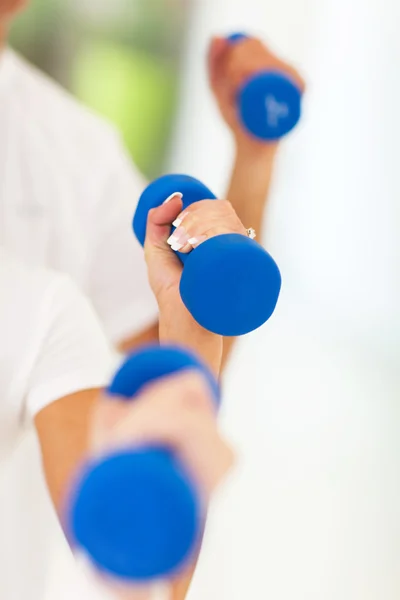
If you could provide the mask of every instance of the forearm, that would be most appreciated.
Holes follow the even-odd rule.
[[[267,204],[265,200],[268,196],[270,188],[277,149],[277,145],[262,146],[259,150],[248,151],[245,149],[241,150],[237,150],[235,160],[233,171],[227,194],[227,198],[231,203],[243,224],[247,227],[251,227],[255,229],[260,239],[264,212]]]
[[[101,392],[100,390],[88,390],[76,393],[52,403],[37,415],[35,419],[35,424],[41,448],[43,465],[50,494],[57,511],[62,518],[66,499],[77,471],[88,453],[88,433],[93,411]]]
[[[266,199],[270,193],[270,189],[277,150],[277,144],[255,146],[252,141],[252,149],[244,148],[236,151],[236,156],[232,175],[226,197],[230,201],[244,226],[255,230],[257,234],[257,241],[261,242],[262,230],[264,213],[267,205]],[[222,366],[226,364],[236,338],[229,337],[224,338]]]
[[[203,329],[193,318],[184,306],[180,299],[175,298],[164,304],[162,308],[160,306],[159,338],[161,343],[173,343],[183,345],[193,351],[205,362],[215,375],[219,378],[222,364],[223,342],[223,338]],[[184,600],[187,596],[196,567],[197,563],[197,557],[193,562],[185,571],[172,581],[171,588],[171,600]]]
[[[201,327],[193,318],[184,306],[181,300],[176,299],[175,302],[169,303],[160,310],[159,337],[161,343],[170,343],[182,345],[196,353],[208,366],[218,378],[221,370],[223,343],[222,337],[214,334]]]

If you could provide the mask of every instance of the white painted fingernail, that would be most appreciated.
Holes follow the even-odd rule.
[[[182,249],[183,248],[183,244],[175,243],[177,244],[172,244],[171,247],[173,251],[178,251]]]
[[[182,213],[172,224],[173,226],[177,228],[181,225],[184,219],[186,218],[187,214],[188,213]]]
[[[201,244],[207,240],[207,236],[205,235],[201,235],[197,237],[193,237],[188,240],[188,243],[193,246],[197,246]]]
[[[167,243],[172,246],[172,245],[177,243],[178,241],[178,240],[174,235],[173,233],[169,238],[168,237]]]
[[[164,204],[166,204],[172,200],[173,198],[178,197],[182,199],[183,198],[183,194],[179,192],[175,192],[169,196],[163,203]]]

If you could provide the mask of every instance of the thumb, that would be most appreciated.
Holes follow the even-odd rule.
[[[223,73],[223,67],[224,57],[226,56],[226,52],[229,47],[229,42],[224,38],[218,37],[214,37],[211,42],[208,54],[208,65],[210,80],[213,87],[217,86],[221,80]]]
[[[161,293],[163,289],[168,288],[178,283],[182,270],[182,264],[167,242],[171,232],[171,225],[182,211],[183,205],[181,193],[175,193],[168,198],[162,205],[149,211],[147,223],[146,238],[144,248],[150,284],[157,298]]]
[[[148,251],[155,247],[158,248],[165,248],[165,245],[170,235],[172,223],[183,210],[182,193],[176,192],[164,201],[164,203],[158,207],[149,211],[148,215],[146,235],[145,248]]]
[[[214,36],[211,41],[209,48],[208,55],[208,59],[210,63],[213,63],[219,59],[229,45],[229,41],[222,37]]]

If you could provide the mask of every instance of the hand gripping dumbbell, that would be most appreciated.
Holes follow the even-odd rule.
[[[202,531],[204,511],[196,486],[177,459],[164,447],[145,447],[116,452],[88,463],[81,472],[69,498],[67,516],[67,524],[72,544],[85,554],[100,572],[129,581],[147,581],[171,575],[178,571],[191,557]],[[119,370],[109,388],[108,394],[133,401],[144,385],[159,378],[188,369],[195,369],[205,377],[217,405],[220,399],[218,383],[204,364],[186,350],[172,346],[149,346],[130,356]]]
[[[246,81],[238,92],[237,100],[240,117],[243,125],[254,136],[265,141],[272,141],[280,139],[291,131],[297,124],[301,116],[301,106],[302,92],[294,80],[286,74],[275,70],[268,70],[256,74]],[[237,44],[249,37],[242,33],[234,33],[226,39],[232,44]]]
[[[205,241],[188,254],[178,254],[184,266],[180,284],[180,292],[183,302],[196,321],[206,329],[222,336],[236,336],[248,333],[258,328],[268,320],[274,311],[280,293],[281,279],[279,269],[270,255],[255,241],[241,234],[223,234]],[[144,245],[146,233],[147,218],[149,210],[159,206],[174,193],[179,192],[183,194],[183,208],[185,209],[195,201],[216,199],[215,195],[199,181],[191,177],[183,175],[165,175],[149,185],[141,196],[133,222],[133,229],[140,243]]]

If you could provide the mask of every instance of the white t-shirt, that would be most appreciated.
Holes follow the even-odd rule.
[[[115,131],[73,100],[66,92],[9,50],[5,50],[0,57],[0,244],[31,264],[47,266],[69,274],[91,300],[110,340],[118,342],[156,322],[157,305],[149,287],[142,249],[132,233],[131,224],[137,202],[145,183],[129,159]]]
[[[30,265],[49,267],[68,274],[93,303],[108,338],[115,343],[146,328],[157,319],[157,306],[148,284],[143,251],[132,234],[131,223],[137,201],[145,183],[126,154],[117,134],[111,126],[94,116],[44,75],[26,63],[10,49],[0,53],[0,245]],[[0,478],[0,564],[0,597],[9,600],[43,600],[45,579],[50,572],[49,558],[59,554],[66,563],[68,551],[61,552],[62,537],[59,533],[56,548],[50,546],[58,526],[47,493],[40,468],[38,448],[31,432],[10,456]],[[31,414],[58,392],[61,376],[53,381],[50,365],[46,362],[40,372],[46,371],[46,389],[38,380],[29,397],[24,398],[24,389],[12,391],[1,401],[0,458],[12,450],[19,423],[16,416],[23,410]],[[29,295],[54,294],[54,310],[57,303],[64,324],[63,310],[74,311],[73,305],[83,305],[72,285],[62,278],[52,279],[47,293],[37,279],[43,276],[36,276]],[[14,356],[9,345],[7,362],[21,369],[26,341],[17,338],[23,316],[8,320],[10,341],[15,337]],[[81,309],[82,338],[89,344],[93,320],[90,309]],[[12,591],[2,594],[7,574],[13,583]],[[69,381],[68,355],[64,355],[62,369]],[[74,578],[74,570],[70,569],[60,588]],[[76,374],[70,379],[81,387],[86,383]],[[49,318],[38,324],[38,331],[51,324]],[[14,380],[26,384],[24,377],[16,374]],[[32,311],[39,306],[39,299],[31,303]],[[0,379],[8,374],[1,364]],[[100,333],[92,331],[94,345]],[[79,331],[66,332],[68,339]],[[88,376],[90,367],[82,363]],[[5,287],[1,281],[0,295]],[[60,589],[53,594],[58,599]],[[88,323],[84,324],[86,312]]]
[[[24,495],[14,494],[12,484],[10,488],[9,470],[13,468],[12,458],[24,431],[35,415],[49,403],[80,390],[103,387],[109,380],[114,358],[93,308],[68,276],[54,273],[43,268],[28,266],[0,250],[0,475],[1,497],[0,524],[0,598],[15,600],[29,596],[39,600],[43,597],[45,571],[43,563],[48,532],[45,520],[33,529],[26,514],[33,510],[36,517],[42,519],[42,509],[36,506],[38,499],[35,484],[29,469],[25,471]]]
[[[30,420],[49,403],[80,390],[90,389],[104,386],[109,379],[113,357],[97,317],[89,303],[68,276],[54,273],[43,268],[32,268],[15,259],[8,256],[0,248],[0,469],[8,452],[12,449],[25,423]]]
[[[132,234],[131,223],[137,201],[145,183],[128,157],[115,131],[76,102],[61,88],[8,49],[0,53],[0,245],[30,265],[50,267],[69,275],[93,303],[108,338],[115,343],[146,328],[157,319],[157,306],[148,284],[143,251]],[[91,311],[66,279],[43,275],[25,276],[13,283],[27,291],[16,295],[13,302],[20,302],[20,308],[14,307],[3,297],[6,282],[0,281],[0,323],[8,326],[8,357],[1,356],[0,375],[3,397],[0,401],[0,463],[6,452],[12,453],[0,476],[0,597],[9,600],[43,600],[45,579],[50,572],[49,557],[59,555],[67,562],[67,551],[61,552],[62,537],[59,533],[56,548],[50,546],[58,527],[43,481],[36,442],[32,434],[25,436],[22,444],[14,448],[22,411],[28,416],[60,392],[67,393],[70,384],[82,387],[90,381],[90,365],[98,357],[98,381],[93,377],[92,385],[103,383],[100,356],[101,341]],[[54,312],[54,331],[66,334],[70,352],[82,342],[82,372],[69,372],[68,361],[75,357],[66,354],[62,356],[65,381],[57,376],[56,354],[48,355],[36,366],[29,396],[24,396],[30,364],[26,364],[26,377],[15,371],[23,368],[23,361],[33,360],[25,350],[27,343],[36,344],[34,337],[52,326],[50,311],[37,322],[37,335],[28,328],[30,339],[23,339],[23,318],[28,322],[34,311],[49,302]],[[82,331],[75,328],[63,332],[73,314]],[[65,587],[75,574],[71,568],[59,588]],[[91,343],[98,347],[92,354],[93,360],[89,365],[90,351],[83,352]],[[20,316],[7,319],[3,310],[12,310]],[[34,299],[29,303],[23,300],[24,294]],[[10,363],[16,374],[11,379]],[[53,594],[58,599],[60,589]],[[5,585],[8,593],[2,593]]]

